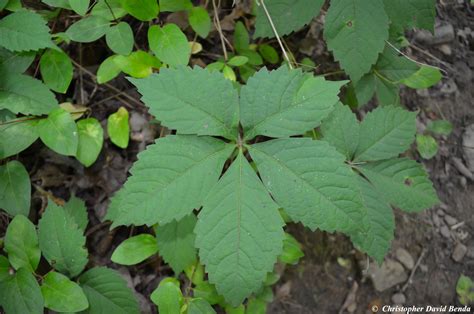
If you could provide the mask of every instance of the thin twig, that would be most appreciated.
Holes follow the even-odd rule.
[[[414,276],[420,264],[427,252],[427,249],[423,248],[423,249],[417,261],[410,274],[409,278],[402,288],[400,292],[404,292],[412,282]]]
[[[219,12],[218,7],[216,4],[215,0],[212,0],[213,7],[214,11],[214,23],[219,34],[223,52],[225,61],[229,60],[228,59],[228,57],[226,47],[225,39],[221,26],[219,18]],[[220,6],[220,0],[219,2],[219,8]]]

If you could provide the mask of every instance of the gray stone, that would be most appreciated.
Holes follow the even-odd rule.
[[[445,222],[450,226],[451,226],[457,223],[457,219],[449,215],[445,215],[444,218]]]
[[[405,304],[406,300],[406,298],[404,294],[402,293],[395,293],[392,297],[391,299],[394,304],[398,304],[402,305]]]
[[[369,274],[373,282],[375,289],[380,292],[384,291],[398,284],[405,282],[409,278],[403,266],[398,262],[394,260],[390,259],[386,259],[382,266],[375,265],[369,270]]]
[[[398,248],[396,251],[396,257],[406,268],[410,270],[413,269],[415,263],[413,258],[409,252],[403,248]]]
[[[446,225],[442,225],[444,226],[441,226],[440,231],[441,235],[446,238],[449,239],[451,238],[451,233],[449,229]]]
[[[463,135],[463,139],[464,155],[467,165],[468,169],[474,172],[474,150],[471,148],[474,147],[474,124],[472,124],[467,127],[466,126],[465,132]]]
[[[453,251],[452,256],[453,260],[457,262],[461,262],[464,258],[467,252],[467,247],[461,243],[457,243]]]

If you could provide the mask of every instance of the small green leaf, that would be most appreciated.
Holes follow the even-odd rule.
[[[160,7],[162,12],[175,12],[179,11],[192,9],[192,4],[190,0],[160,0],[159,3],[160,3]]]
[[[247,308],[245,314],[263,314],[267,313],[267,302],[258,298],[252,298],[248,301],[247,306]]]
[[[179,287],[179,283],[176,279],[172,278],[166,278],[161,281],[157,289],[154,290],[150,297],[153,302],[158,306],[159,313],[174,314],[180,314],[181,307],[184,301],[181,291]]]
[[[233,69],[229,66],[225,65],[222,71],[223,75],[226,79],[231,81],[234,82],[237,80],[236,75]]]
[[[148,53],[144,51],[136,51],[127,56],[120,55],[114,56],[113,61],[118,68],[125,73],[135,78],[145,78],[149,76],[153,73],[153,68],[160,68],[161,64],[159,60],[155,57]],[[115,72],[112,73],[115,74]]]
[[[458,295],[462,295],[469,294],[474,288],[474,283],[471,278],[468,277],[462,274],[461,275],[458,280],[456,286],[456,291]]]
[[[245,65],[248,61],[249,60],[247,57],[243,56],[234,56],[226,63],[229,65],[235,67],[239,67]]]
[[[187,314],[216,314],[215,310],[212,307],[207,301],[201,298],[195,298],[191,299],[188,305],[188,309]]]
[[[220,71],[224,69],[225,63],[223,62],[218,61],[211,63],[206,66],[206,69],[212,72],[213,71]]]
[[[71,8],[78,14],[82,16],[84,16],[87,12],[89,7],[90,1],[91,0],[68,0],[68,2]]]
[[[81,120],[77,123],[78,135],[78,145],[77,150],[76,157],[81,163],[87,167],[91,166],[97,159],[101,151],[103,143],[104,136],[102,127],[100,123],[97,119],[93,118],[89,118]]]
[[[36,127],[38,121],[34,120],[31,120],[31,118],[25,118],[24,121],[13,122],[12,120],[7,121],[7,123],[0,125],[0,159],[4,159],[19,153],[27,148],[38,139],[39,136]]]
[[[106,34],[110,26],[110,22],[105,18],[98,16],[89,16],[84,18],[73,24],[67,29],[66,34],[71,40],[76,42],[87,43],[95,41],[99,39]]]
[[[262,65],[263,64],[263,60],[259,53],[258,53],[255,51],[249,49],[247,50],[243,50],[239,51],[239,54],[248,58],[249,59],[248,63],[251,65],[256,66]]]
[[[193,7],[189,12],[189,22],[191,26],[196,33],[203,38],[207,37],[211,29],[211,20],[209,16],[209,14],[205,8],[198,6],[200,7]]]
[[[113,55],[104,60],[99,67],[98,71],[97,72],[97,81],[99,84],[103,84],[113,79],[119,75],[121,71],[121,68],[117,64],[115,61],[116,55]]]
[[[430,135],[417,134],[416,137],[417,148],[422,158],[426,159],[430,159],[432,158],[437,154],[438,150],[438,144],[436,140]]]
[[[427,130],[432,132],[436,134],[443,135],[447,136],[451,134],[453,127],[452,123],[446,120],[438,120],[434,121],[430,121],[427,126]]]
[[[0,303],[7,314],[44,314],[44,303],[40,288],[33,274],[28,270],[24,268],[20,268],[14,275],[11,275],[3,281],[0,281]]]
[[[31,221],[26,217],[22,215],[17,215],[8,226],[4,241],[4,248],[6,253],[8,253],[8,258],[12,266],[17,270],[23,267],[31,272],[35,271],[39,263],[41,255],[38,243],[38,239],[35,227]]]
[[[121,0],[99,0],[96,4],[91,11],[91,15],[98,16],[108,19],[110,21],[121,18],[128,13],[123,9],[121,4]]]
[[[217,293],[215,286],[206,281],[203,282],[198,284],[197,283],[195,288],[194,286],[193,293],[194,297],[203,299],[210,303],[212,305],[225,303],[225,301],[223,297]]]
[[[0,167],[0,191],[3,191],[0,195],[0,208],[4,210],[8,213],[13,216],[20,214],[28,216],[30,210],[31,186],[29,175],[23,164],[17,161],[11,161]]]
[[[109,136],[112,142],[119,147],[124,149],[127,148],[129,141],[129,114],[125,107],[120,107],[118,111],[108,117],[107,128]]]
[[[72,80],[73,76],[73,66],[71,61],[68,55],[61,51],[54,49],[48,49],[42,56],[40,60],[40,69],[43,80],[48,87],[57,92],[65,94]]]
[[[50,309],[57,312],[78,312],[87,309],[89,305],[87,298],[80,286],[70,280],[65,276],[57,272],[51,271],[43,279],[41,287],[41,292],[43,296],[46,308]]]
[[[285,233],[285,237],[283,243],[283,251],[281,255],[279,256],[279,260],[283,263],[289,264],[292,265],[296,265],[299,261],[304,255],[303,251],[302,250],[301,245],[294,237],[287,233]]]
[[[157,57],[163,62],[172,66],[187,65],[191,54],[191,48],[185,35],[177,25],[173,24],[168,24],[163,27],[156,25],[151,26],[148,31],[148,39],[150,48]]]
[[[115,263],[123,265],[134,265],[139,263],[143,261],[152,256],[158,252],[158,248],[156,238],[149,234],[142,234],[127,239],[120,244],[114,251],[112,255],[111,260]]]
[[[230,305],[227,305],[225,308],[225,310],[226,314],[246,314],[245,307],[243,304],[239,304],[241,305],[234,307]]]
[[[76,125],[72,117],[68,112],[61,108],[57,108],[51,112],[47,118],[39,121],[38,124],[38,130],[41,140],[52,150],[60,154],[68,156],[75,156],[77,151],[78,143],[78,134]]]
[[[158,0],[120,0],[123,8],[125,10],[131,15],[139,20],[144,21],[150,21],[157,17],[159,12]]]
[[[277,64],[280,60],[280,58],[277,51],[271,46],[267,44],[261,44],[263,45],[259,45],[258,50],[262,57],[268,62],[272,64]]]
[[[402,80],[401,79],[401,83],[411,88],[416,89],[421,89],[428,88],[434,85],[439,82],[442,78],[441,72],[438,68],[429,66],[422,66],[418,71],[409,77]]]
[[[72,196],[68,202],[63,206],[64,210],[68,216],[69,217],[74,221],[83,232],[84,234],[88,221],[87,208],[82,200],[76,197]]]
[[[132,52],[134,43],[134,39],[133,32],[129,24],[125,22],[121,22],[109,28],[106,34],[106,41],[109,48],[115,53],[123,55],[128,55]]]
[[[234,31],[234,48],[235,48],[237,52],[241,53],[241,51],[249,50],[250,49],[249,44],[250,41],[248,31],[245,26],[241,21],[238,21],[235,26]]]

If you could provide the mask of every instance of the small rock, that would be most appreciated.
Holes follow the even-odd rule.
[[[474,124],[472,124],[467,127],[466,127],[465,131],[463,135],[463,139],[464,155],[467,165],[469,169],[470,170],[474,172],[474,150],[471,148],[474,147]]]
[[[408,269],[410,270],[413,269],[415,263],[412,257],[408,251],[403,248],[398,248],[396,251],[396,256],[399,261]]]
[[[437,215],[442,217],[446,214],[445,213],[442,209],[438,209],[436,213],[437,213]]]
[[[380,292],[384,291],[398,284],[405,282],[408,278],[403,266],[398,262],[394,260],[390,259],[386,259],[380,268],[377,264],[369,270],[369,273],[374,285],[375,289]]]
[[[419,267],[421,271],[426,273],[428,270],[428,266],[424,264],[421,264]]]
[[[444,218],[445,222],[450,226],[451,226],[457,223],[457,219],[449,215],[445,215]]]
[[[451,46],[447,44],[442,44],[444,45],[440,45],[438,48],[442,53],[448,56],[452,55],[452,51]]]
[[[401,305],[405,304],[406,300],[406,298],[404,294],[402,293],[395,293],[392,297],[392,299],[391,299],[394,304],[399,304]]]
[[[436,213],[434,213],[432,218],[434,226],[439,227],[441,223],[441,221],[439,217]]]
[[[458,243],[455,247],[453,251],[452,257],[454,261],[459,262],[461,262],[463,259],[467,252],[467,247],[461,243]]]
[[[463,175],[467,178],[471,180],[474,180],[474,176],[470,170],[464,164],[460,158],[454,157],[453,156],[452,160],[455,167],[459,172],[459,173]]]
[[[442,236],[448,239],[452,238],[451,237],[451,233],[449,229],[446,225],[444,225],[440,228],[440,232]]]

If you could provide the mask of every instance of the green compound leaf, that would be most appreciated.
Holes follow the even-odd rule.
[[[391,22],[391,26],[399,33],[403,33],[404,29],[414,28],[414,27],[426,29],[434,33],[434,27],[436,12],[436,0],[383,0],[384,5]]]
[[[101,314],[105,313],[126,314],[140,314],[138,303],[132,291],[127,287],[127,283],[119,273],[111,269],[103,267],[93,268],[84,273],[79,279],[80,284],[84,291],[89,302],[89,308],[84,311],[85,314]]]
[[[203,38],[207,37],[211,29],[211,20],[209,16],[209,14],[205,8],[201,7],[193,7],[189,12],[189,22],[192,28],[197,34]]]
[[[64,206],[63,208],[67,215],[74,221],[82,231],[84,234],[88,221],[87,208],[82,200],[78,198],[73,196]]]
[[[23,164],[17,161],[11,161],[0,167],[0,208],[4,210],[8,213],[13,216],[20,214],[28,216],[30,209],[31,191],[31,187],[29,175]]]
[[[363,213],[360,194],[356,186],[357,177],[344,162],[346,158],[325,142],[312,140],[308,138],[275,140],[255,145],[250,148],[250,153],[258,168],[264,184],[275,200],[295,222],[301,222],[306,226],[314,230],[318,228],[329,232],[340,231],[349,234],[357,229]]]
[[[102,126],[98,120],[94,118],[89,118],[81,120],[77,123],[78,137],[78,145],[77,150],[76,157],[84,166],[88,167],[92,165],[97,159],[101,151],[103,143],[104,137]]]
[[[51,40],[49,30],[45,20],[40,15],[30,11],[25,10],[21,10],[8,15],[0,20],[0,45],[11,51],[35,51],[44,48],[53,47],[54,45]]]
[[[134,265],[139,263],[143,261],[152,256],[158,252],[158,248],[155,237],[149,234],[142,234],[129,238],[122,242],[114,251],[112,255],[111,260],[115,263],[122,265]]]
[[[36,120],[25,120],[30,118],[24,118],[26,119],[20,122],[6,121],[11,123],[0,125],[0,160],[14,155],[24,150],[37,140],[39,136],[36,128],[37,122]]]
[[[26,217],[22,215],[17,215],[8,226],[4,241],[4,248],[6,253],[8,253],[8,258],[12,266],[16,269],[24,268],[32,272],[36,270],[40,260],[41,254],[38,243],[38,239],[35,227],[31,221]]]
[[[172,66],[187,65],[191,54],[191,48],[185,35],[177,25],[173,24],[168,24],[162,27],[155,25],[151,26],[148,31],[148,39],[150,48],[157,57],[163,62]]]
[[[421,66],[417,72],[412,75],[401,80],[401,83],[411,88],[416,89],[421,89],[428,88],[436,84],[442,79],[442,75],[439,69],[434,67],[428,66]]]
[[[432,158],[437,154],[438,150],[438,144],[436,140],[430,135],[417,134],[416,139],[417,149],[423,159],[430,159]]]
[[[327,81],[320,77],[318,78],[304,75],[301,70],[289,70],[284,66],[275,71],[269,71],[264,68],[248,80],[247,84],[241,88],[240,119],[243,126],[246,139],[251,139],[258,135],[264,135],[272,137],[285,137],[302,134],[318,125],[333,109],[338,100],[339,89],[346,82],[335,82]]]
[[[195,299],[191,299],[188,305],[188,310],[187,314],[216,314],[215,310],[212,307],[207,301],[201,298],[193,298]]]
[[[190,214],[192,210],[201,206],[205,197],[209,191],[217,182],[226,160],[230,155],[233,149],[233,145],[228,145],[219,140],[208,137],[187,136],[177,135],[158,139],[156,144],[148,146],[147,150],[139,154],[138,159],[130,171],[132,175],[125,184],[123,189],[116,194],[110,205],[107,218],[113,220],[113,226],[134,224],[141,225],[165,224],[182,218]]]
[[[362,197],[363,204],[366,210],[363,218],[360,224],[360,231],[351,235],[351,239],[356,247],[365,252],[369,255],[376,259],[379,264],[381,264],[386,254],[389,250],[394,237],[395,221],[391,207],[387,204],[373,186],[363,178],[359,177],[358,184]]]
[[[134,37],[133,32],[129,24],[125,22],[121,22],[109,28],[106,34],[106,41],[109,48],[115,53],[122,55],[128,55],[132,52],[134,44]]]
[[[153,302],[158,306],[159,313],[176,314],[181,314],[181,308],[184,302],[183,296],[179,286],[179,282],[174,278],[166,278],[160,282],[158,288],[154,290],[150,297]]]
[[[108,117],[107,124],[107,128],[109,137],[112,142],[119,147],[124,149],[128,147],[130,135],[129,137],[130,130],[129,123],[129,114],[125,107],[120,107],[116,113],[112,114]]]
[[[158,0],[120,0],[122,7],[126,11],[131,15],[139,20],[144,21],[150,21],[158,16],[159,11]]]
[[[0,281],[0,304],[2,306],[6,313],[11,314],[44,314],[44,303],[40,288],[33,274],[28,270],[24,268],[20,268],[15,274],[8,277],[4,281]]]
[[[41,292],[43,296],[46,308],[50,309],[57,312],[78,312],[86,309],[89,305],[87,298],[80,286],[63,275],[57,272],[51,271],[43,279],[41,287]]]
[[[186,268],[196,263],[196,261],[195,236],[193,232],[197,220],[194,213],[183,218],[177,222],[175,221],[169,223],[155,228],[155,232],[160,256],[162,256],[166,263],[172,267],[175,274],[178,274]]]
[[[392,205],[408,212],[418,212],[431,207],[440,202],[423,166],[415,161],[403,158],[370,163],[360,166],[361,171],[372,183],[376,190]]]
[[[77,151],[78,143],[78,134],[76,125],[72,117],[68,112],[61,108],[57,108],[51,112],[47,118],[39,121],[37,126],[40,137],[44,144],[57,153],[68,156],[75,156]]]
[[[161,62],[154,56],[144,51],[136,51],[127,56],[119,55],[110,57],[113,61],[116,67],[117,68],[127,74],[135,78],[145,78],[149,76],[153,73],[153,68],[161,68]],[[115,74],[115,68],[110,66],[111,75]]]
[[[142,80],[129,79],[137,88],[142,97],[142,101],[150,108],[150,112],[167,127],[171,129],[177,129],[179,134],[189,134],[223,136],[230,139],[237,138],[237,125],[238,93],[230,81],[224,79],[222,74],[197,67],[192,69],[182,67],[178,69],[162,69],[158,75],[154,75]]]
[[[68,215],[66,211],[62,208],[57,206],[50,201],[46,210],[39,222],[38,227],[39,244],[43,255],[53,268],[71,277],[77,276],[84,268],[88,261],[88,254],[85,245],[86,239],[83,235],[83,231],[78,226],[74,219]]]
[[[98,71],[97,72],[97,81],[99,84],[103,84],[113,79],[118,76],[121,72],[121,68],[119,66],[115,61],[115,59],[119,56],[113,55],[104,60],[99,67]],[[150,75],[152,71],[150,69],[149,73]],[[146,74],[145,77],[147,76]]]
[[[365,74],[370,71],[373,64],[377,61],[379,53],[383,51],[385,43],[389,36],[389,20],[384,8],[383,2],[379,0],[332,0],[326,17],[324,33],[328,47],[333,52],[335,59],[340,62],[341,66],[353,81],[357,81]]]
[[[379,107],[368,114],[362,122],[360,126],[360,136],[359,145],[355,155],[355,161],[370,161],[386,159],[396,157],[408,149],[411,143],[413,143],[416,130],[416,112],[411,112],[395,107]]]
[[[73,41],[84,43],[89,43],[97,40],[104,36],[110,27],[110,23],[108,19],[98,16],[89,16],[84,18],[73,24],[67,29],[66,34],[69,38]]]
[[[60,51],[53,49],[48,49],[42,56],[40,60],[40,69],[43,80],[48,87],[57,92],[65,94],[72,80],[73,76],[73,66],[69,56],[62,51]]]
[[[192,8],[192,4],[190,0],[159,0],[161,11],[166,12],[175,12],[184,10],[188,10]]]
[[[36,56],[36,52],[26,52],[14,53],[0,46],[0,72],[20,73],[24,73],[30,66],[33,62]]]
[[[0,109],[7,109],[15,113],[19,113],[27,115],[40,115],[47,114],[52,110],[57,107],[58,103],[53,93],[40,81],[26,75],[20,74],[14,74],[0,73]]]
[[[90,0],[68,0],[68,2],[73,11],[82,16],[86,14],[88,10],[90,2]]]
[[[210,191],[201,211],[195,230],[196,236],[196,246],[199,250],[199,255],[209,275],[209,281],[215,284],[218,292],[233,306],[237,306],[248,296],[259,289],[266,277],[267,273],[271,271],[278,257],[281,253],[284,234],[282,229],[283,223],[278,211],[278,207],[268,194],[261,182],[241,152],[237,158],[220,180]]]
[[[323,0],[273,0],[264,2],[271,17],[277,31],[280,36],[286,35],[298,30],[309,24],[313,17],[319,14],[319,12],[324,2]],[[257,16],[255,37],[271,38],[275,37],[275,35],[265,13],[262,5],[257,5]]]
[[[327,142],[334,147],[341,153],[345,155],[348,160],[352,159],[359,143],[359,134],[360,128],[359,123],[355,115],[348,106],[343,105],[342,103],[338,103],[335,107],[335,110],[321,123],[321,131],[323,135],[323,140]]]

